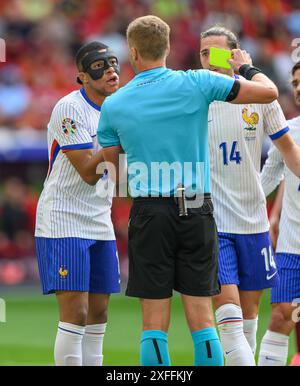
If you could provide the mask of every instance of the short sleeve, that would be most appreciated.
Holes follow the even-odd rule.
[[[104,102],[101,109],[101,114],[98,128],[97,132],[98,140],[100,144],[103,148],[107,147],[116,146],[120,145],[120,142],[119,137],[116,131],[113,127],[110,122],[109,117],[107,106],[108,105]]]
[[[228,96],[231,91],[236,80],[228,76],[216,73],[211,71],[205,70],[197,70],[199,71],[194,71],[196,80],[199,87],[202,93],[205,97],[209,104],[214,101],[226,101]]]
[[[289,131],[289,128],[285,118],[284,114],[278,101],[275,101],[270,104],[264,105],[263,123],[266,134],[269,135],[272,140],[275,140],[279,138]]]
[[[93,149],[93,142],[91,136],[88,131],[84,123],[81,115],[77,108],[73,104],[67,103],[61,103],[55,107],[52,114],[50,123],[54,131],[56,140],[61,148],[62,152],[65,152],[73,150],[89,149]]]

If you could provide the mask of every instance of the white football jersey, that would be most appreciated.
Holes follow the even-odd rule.
[[[266,200],[260,180],[261,157],[263,141],[266,134],[273,139],[278,138],[288,130],[285,118],[279,103],[276,101],[270,104],[237,105],[224,102],[214,102],[210,105],[208,122],[211,171],[211,189],[217,226],[219,232],[239,234],[250,234],[266,232],[269,228],[266,206]]]
[[[279,235],[276,251],[278,253],[283,253],[300,254],[300,179],[291,172],[285,164],[278,149],[273,144],[269,151],[267,160],[263,168],[261,177],[264,190],[266,195],[269,195],[279,184],[283,177],[285,182],[285,185],[280,222]],[[296,143],[300,146],[300,116],[289,121],[290,132]]]
[[[72,92],[60,100],[54,108],[48,127],[48,137],[49,169],[42,193],[39,200],[37,211],[35,236],[53,238],[75,237],[96,240],[114,240],[115,236],[111,219],[111,212],[112,196],[101,195],[101,188],[105,181],[100,179],[96,186],[91,186],[84,181],[68,159],[65,153],[72,150],[87,149],[92,149],[96,152],[102,148],[98,144],[96,133],[98,127],[101,109],[90,100],[82,89]]]

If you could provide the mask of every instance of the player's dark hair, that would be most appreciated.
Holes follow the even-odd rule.
[[[89,53],[93,51],[96,51],[106,49],[109,47],[100,42],[94,41],[95,42],[91,42],[84,45],[78,50],[75,57],[76,61],[76,64],[79,71],[82,71],[82,61],[85,56]]]
[[[239,48],[239,41],[236,35],[230,30],[223,26],[219,25],[216,25],[201,33],[201,39],[206,38],[212,36],[223,36],[227,37],[228,43],[230,49],[235,49]]]
[[[299,61],[293,66],[292,71],[292,76],[294,76],[295,72],[300,69],[300,61]]]

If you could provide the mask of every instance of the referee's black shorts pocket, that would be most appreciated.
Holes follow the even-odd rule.
[[[151,221],[153,219],[154,215],[153,213],[148,213],[142,208],[137,207],[132,207],[131,209],[129,221],[128,226],[128,239],[131,240],[134,235],[144,230]]]

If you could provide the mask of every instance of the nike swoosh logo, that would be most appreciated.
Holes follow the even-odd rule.
[[[266,278],[268,280],[272,279],[277,273],[277,271],[271,275],[267,275]]]
[[[214,120],[208,120],[208,123],[212,122]]]
[[[238,349],[234,349],[227,352],[226,350],[225,353],[227,355],[228,355],[232,352],[236,351]]]
[[[270,361],[281,362],[280,360],[275,360],[277,359],[271,358],[266,356],[265,359]]]

